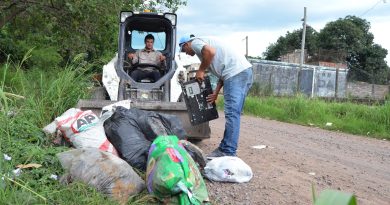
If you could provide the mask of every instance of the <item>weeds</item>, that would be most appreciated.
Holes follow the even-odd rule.
[[[273,89],[270,84],[262,84],[255,82],[254,82],[251,89],[249,91],[249,95],[256,96],[268,96],[272,95]]]
[[[293,98],[286,101],[287,105],[286,108],[285,106],[287,116],[289,116],[292,121],[299,118],[303,118],[305,117],[304,114],[305,114],[307,109],[309,108],[305,98],[303,95],[295,95],[297,96]]]
[[[86,74],[90,66],[84,63],[80,56],[63,68],[47,71],[36,69],[22,70],[22,64],[29,56],[28,52],[21,62],[12,62],[9,57],[0,72],[0,149],[0,204],[108,204],[115,204],[109,199],[84,185],[76,183],[69,186],[63,186],[57,181],[52,179],[51,175],[61,176],[63,170],[55,154],[68,149],[64,147],[54,147],[50,141],[41,131],[42,127],[69,108],[74,107],[78,99],[89,97],[88,89],[91,85],[89,74]],[[19,176],[14,174],[17,165],[35,163],[43,166],[39,168],[22,169]],[[3,158],[4,153],[11,157],[10,161]]]
[[[5,84],[7,73],[8,70],[10,65],[9,64],[9,55],[8,57],[7,64],[6,62],[3,66],[2,65],[3,69],[0,69],[3,71],[2,76],[2,80],[0,86],[0,111],[4,113],[8,111],[8,102],[9,100],[7,96],[6,95],[5,88]]]

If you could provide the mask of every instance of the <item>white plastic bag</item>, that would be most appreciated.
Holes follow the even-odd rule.
[[[119,87],[120,79],[116,72],[115,66],[118,60],[118,55],[116,54],[115,56],[110,62],[103,66],[103,74],[102,78],[103,84],[106,89],[111,101],[117,101],[118,99],[118,91]]]
[[[61,178],[61,182],[81,181],[112,197],[117,200],[122,204],[126,203],[129,196],[136,195],[145,189],[145,183],[132,168],[127,162],[112,154],[107,152],[103,152],[96,148],[86,148],[84,149],[75,149],[57,154],[58,157],[62,166],[68,173]]]
[[[115,103],[113,103],[109,105],[103,107],[101,113],[101,117],[107,112],[111,112],[111,113],[107,118],[111,116],[114,111],[115,113],[116,108],[120,106],[126,108],[126,109],[130,109],[131,105],[131,100],[121,100],[123,101],[118,101]]]
[[[204,169],[205,176],[209,179],[213,181],[228,182],[236,182],[240,183],[247,182],[253,177],[253,173],[251,169],[244,161],[237,157],[225,156],[223,157],[219,157],[213,159],[207,163]]]

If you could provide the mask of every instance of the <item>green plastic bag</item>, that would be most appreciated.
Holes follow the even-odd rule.
[[[149,193],[153,194],[165,203],[188,204],[194,204],[196,205],[205,203],[209,201],[207,190],[202,177],[195,163],[176,136],[160,136],[155,139],[150,148],[148,157],[146,177],[146,182]]]

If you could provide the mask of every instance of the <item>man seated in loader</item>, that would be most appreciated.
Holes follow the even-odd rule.
[[[146,35],[144,41],[146,48],[138,50],[134,53],[128,53],[128,57],[132,62],[132,64],[149,64],[156,65],[156,67],[144,66],[140,66],[136,68],[131,72],[130,76],[137,82],[141,81],[142,79],[149,78],[156,82],[161,76],[161,72],[156,68],[165,69],[165,65],[164,62],[166,58],[162,53],[158,51],[153,49],[154,41],[154,36],[151,34]]]

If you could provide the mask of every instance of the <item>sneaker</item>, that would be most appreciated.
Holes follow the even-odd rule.
[[[211,159],[219,157],[228,156],[234,156],[236,155],[226,153],[221,151],[221,149],[220,151],[218,147],[217,149],[216,149],[208,155],[207,154],[207,159]]]

